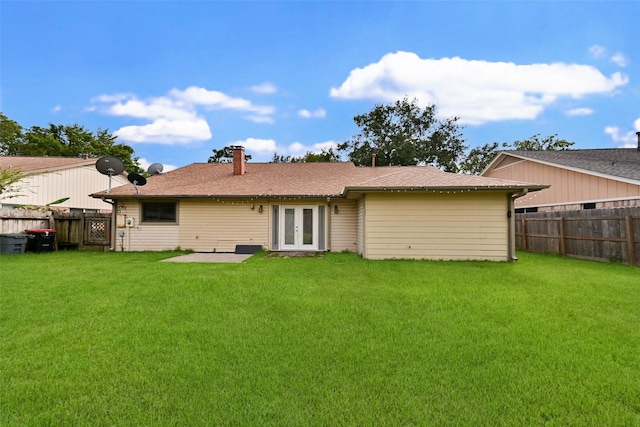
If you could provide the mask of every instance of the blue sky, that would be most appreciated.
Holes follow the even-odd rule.
[[[0,111],[24,127],[78,123],[92,130],[107,129],[133,148],[144,164],[162,162],[167,169],[207,160],[213,149],[243,144],[254,162],[270,160],[274,154],[299,155],[343,142],[358,132],[352,117],[369,111],[378,103],[387,103],[406,96],[437,105],[441,117],[459,116],[467,146],[473,147],[492,142],[513,142],[537,134],[554,136],[576,142],[575,148],[609,148],[635,146],[640,125],[640,46],[637,20],[640,13],[640,1],[523,1],[501,2],[284,1],[230,2],[204,1],[4,1],[0,2]]]

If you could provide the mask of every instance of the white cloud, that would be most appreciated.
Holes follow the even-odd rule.
[[[612,141],[614,142],[623,144],[623,148],[636,148],[638,145],[638,138],[635,132],[640,132],[640,117],[634,121],[634,126],[635,130],[625,132],[616,126],[609,126],[604,129],[604,132],[611,137]]]
[[[205,120],[200,118],[196,118],[189,120],[171,120],[162,118],[156,120],[149,124],[138,126],[127,126],[120,128],[113,134],[127,142],[138,143],[155,143],[171,145],[176,144],[187,144],[197,141],[207,140],[211,138],[210,128]]]
[[[294,142],[286,146],[278,145],[275,140],[271,139],[247,138],[248,139],[230,142],[226,145],[236,145],[245,147],[247,154],[253,155],[253,161],[270,161],[265,158],[265,155],[270,155],[274,153],[285,156],[303,156],[308,152],[317,153],[321,153],[323,149],[336,148],[338,143],[334,141],[326,141],[308,145],[298,142]]]
[[[221,92],[208,90],[204,88],[191,86],[183,91],[177,89],[173,89],[169,92],[170,96],[189,104],[206,106],[207,107],[222,109],[231,109],[250,112],[267,115],[274,112],[273,106],[264,106],[254,105],[248,100],[241,98],[231,97]]]
[[[317,153],[321,153],[323,149],[326,150],[330,148],[335,149],[338,144],[333,141],[326,141],[324,142],[317,143],[310,145],[305,145],[299,142],[295,142],[291,144],[287,147],[286,154],[289,155],[300,156],[305,154],[308,152]]]
[[[326,117],[326,112],[324,109],[320,108],[318,110],[312,111],[306,109],[302,109],[298,111],[298,115],[303,118],[322,118]]]
[[[103,94],[93,99],[91,109],[101,111],[106,114],[147,120],[149,122],[142,125],[129,125],[116,130],[113,134],[129,142],[138,143],[185,144],[210,139],[212,135],[208,124],[200,112],[202,108],[209,109],[226,109],[251,113],[246,119],[260,123],[273,123],[272,114],[276,111],[272,106],[264,105],[256,105],[246,99],[230,96],[221,92],[198,87],[192,86],[184,90],[173,89],[165,96],[142,99],[133,94]]]
[[[271,153],[275,152],[277,148],[275,140],[270,139],[246,138],[248,139],[235,141],[228,144],[228,145],[232,145],[243,146],[248,153],[255,152],[266,152]]]
[[[606,50],[605,48],[597,44],[590,47],[589,48],[589,53],[595,58],[601,58],[605,56],[606,56]]]
[[[624,66],[628,65],[628,60],[625,55],[621,54],[623,53],[618,52],[611,57],[610,60],[616,64],[621,67],[626,67]]]
[[[95,103],[115,103],[120,102],[124,100],[131,99],[137,97],[133,94],[129,93],[118,93],[114,94],[103,94],[93,98],[91,101]]]
[[[57,113],[61,111],[62,111],[62,106],[58,105],[57,105],[53,107],[52,110],[53,113]]]
[[[161,118],[175,120],[186,120],[196,117],[195,111],[190,107],[166,97],[157,97],[146,101],[142,101],[137,99],[120,100],[106,109],[106,112],[112,115],[121,116],[150,119],[157,119]]]
[[[423,59],[411,52],[398,52],[385,55],[380,61],[351,71],[349,76],[340,87],[331,89],[330,93],[333,98],[354,99],[369,99],[391,103],[406,96],[417,99],[421,105],[432,103],[437,105],[440,114],[445,117],[460,116],[462,123],[475,124],[513,119],[534,119],[560,97],[580,98],[590,94],[611,93],[629,81],[624,74],[615,73],[608,78],[594,67],[586,65],[557,63],[521,65],[504,62],[492,62],[477,60],[466,60],[461,58]]]
[[[594,45],[589,48],[589,52],[591,56],[597,59],[608,58],[612,62],[621,67],[626,67],[628,64],[628,59],[622,52],[618,52],[610,56],[608,51],[605,47],[598,45]]]
[[[265,82],[258,85],[255,85],[250,88],[254,93],[263,94],[272,94],[277,92],[277,88],[274,84],[267,82]]]
[[[261,123],[272,124],[274,123],[274,119],[270,116],[250,115],[246,116],[244,116],[244,118],[255,123]]]
[[[565,115],[572,116],[584,116],[593,114],[593,109],[589,108],[575,108],[577,109],[568,110]]]
[[[288,146],[287,152],[295,155],[302,154],[306,153],[306,148],[303,144],[298,142],[294,142]]]

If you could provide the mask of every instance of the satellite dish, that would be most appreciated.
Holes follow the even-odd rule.
[[[143,176],[135,173],[132,173],[128,174],[128,180],[133,184],[135,188],[137,193],[139,194],[139,191],[137,187],[138,185],[141,186],[145,185],[147,182],[146,178]]]
[[[97,160],[95,165],[97,170],[102,174],[109,176],[109,187],[106,193],[109,193],[111,189],[111,181],[113,175],[117,175],[123,172],[125,167],[123,162],[119,159],[115,157],[111,156],[103,156]]]
[[[133,184],[142,186],[146,184],[147,182],[146,178],[143,176],[135,173],[132,173],[128,174],[128,180]]]
[[[151,175],[157,175],[162,173],[163,169],[163,165],[160,163],[152,163],[148,168],[147,172]]]
[[[124,163],[119,159],[115,157],[111,156],[105,156],[98,159],[96,163],[96,169],[102,174],[111,176],[119,174],[123,172],[125,168]]]

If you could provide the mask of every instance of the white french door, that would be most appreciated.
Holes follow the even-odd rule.
[[[318,249],[318,221],[317,206],[282,206],[281,222],[280,227],[280,234],[281,250],[306,250],[313,251]]]

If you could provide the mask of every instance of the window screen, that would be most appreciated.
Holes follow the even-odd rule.
[[[177,202],[142,202],[142,222],[167,223],[177,223]]]

